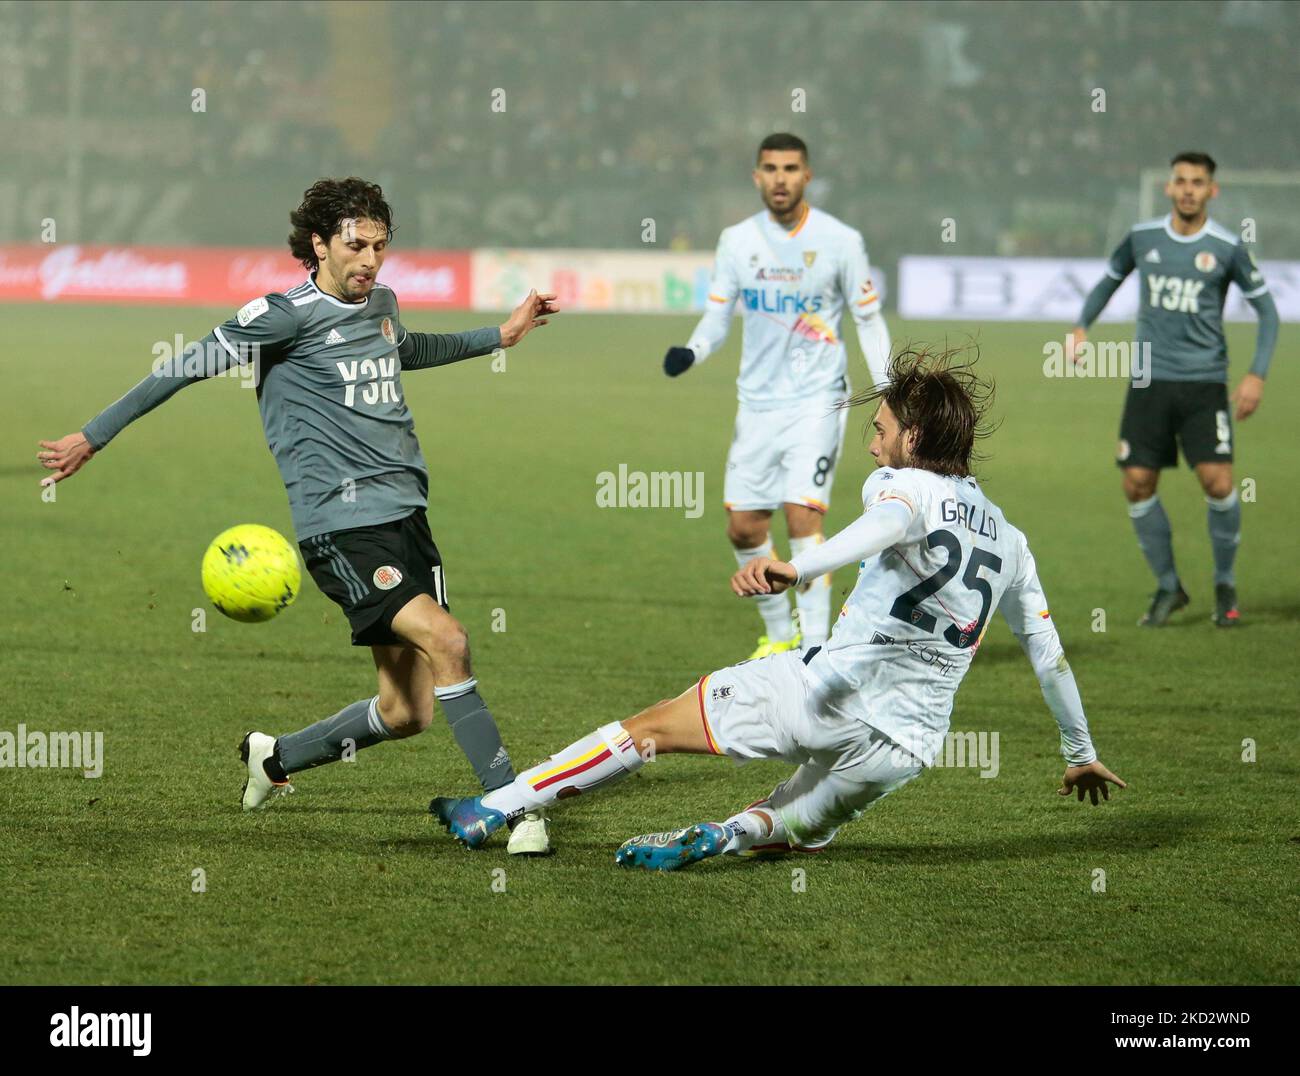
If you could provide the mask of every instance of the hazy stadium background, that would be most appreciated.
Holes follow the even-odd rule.
[[[25,3],[0,3],[0,131],[8,148],[0,175],[0,242],[35,242],[40,219],[56,218],[60,243],[278,245],[288,209],[316,176],[358,173],[381,183],[395,206],[401,247],[641,247],[641,220],[656,219],[658,248],[711,250],[721,227],[756,209],[747,171],[761,136],[792,129],[810,143],[815,177],[810,199],[864,231],[872,258],[889,272],[904,253],[954,253],[940,242],[940,218],[958,220],[960,254],[1101,255],[1136,216],[1139,169],[1163,166],[1178,148],[1205,148],[1228,170],[1290,170],[1300,161],[1300,96],[1294,92],[1300,5],[1280,3],[721,3]],[[1245,206],[1261,219],[1259,257],[1300,258],[1294,185]],[[506,112],[490,111],[492,90],[507,90]],[[206,91],[206,113],[191,112],[193,89]],[[806,91],[806,113],[791,112],[795,89]],[[1096,88],[1106,91],[1106,113],[1091,111]]]
[[[1060,341],[1112,245],[1139,214],[1139,177],[1188,147],[1216,155],[1226,184],[1214,214],[1233,230],[1248,216],[1279,307],[1299,304],[1300,5],[1275,3],[454,3],[0,3],[0,595],[0,729],[103,731],[105,772],[0,769],[0,981],[28,983],[665,983],[1292,983],[1300,981],[1295,786],[1297,743],[1295,420],[1300,408],[1293,326],[1284,325],[1261,412],[1240,427],[1236,476],[1250,482],[1238,571],[1244,624],[1228,634],[1209,624],[1209,558],[1202,491],[1181,466],[1160,485],[1193,604],[1167,631],[1137,629],[1152,583],[1126,516],[1113,457],[1125,379],[1044,377],[1043,344]],[[665,757],[613,793],[578,798],[555,812],[555,857],[511,863],[498,843],[472,856],[443,839],[424,810],[432,793],[471,792],[474,779],[440,717],[426,734],[305,774],[290,800],[252,818],[238,811],[241,736],[299,728],[375,690],[370,654],[349,646],[343,616],[311,583],[274,623],[251,627],[218,616],[199,587],[199,559],[213,536],[236,522],[262,522],[291,534],[288,506],[250,394],[228,380],[187,389],[116,438],[83,472],[42,495],[36,440],[69,434],[147,373],[157,344],[200,337],[269,287],[214,274],[218,289],[165,304],[128,294],[55,304],[41,298],[40,267],[76,260],[81,285],[120,285],[127,274],[83,251],[164,248],[177,266],[221,248],[263,248],[302,281],[285,248],[289,211],[317,176],[359,174],[383,184],[399,228],[385,269],[410,330],[453,332],[500,319],[414,302],[401,251],[496,272],[494,295],[513,304],[549,263],[608,282],[670,257],[705,275],[719,231],[760,208],[749,174],[760,137],[782,129],[808,139],[816,178],[808,197],[858,229],[891,284],[904,257],[1085,257],[1050,316],[1022,322],[906,318],[885,298],[894,341],[978,335],[1002,422],[980,481],[1031,541],[1102,757],[1131,787],[1098,810],[1056,797],[1058,733],[1020,649],[997,617],[957,698],[952,729],[1001,735],[999,777],[943,766],[870,810],[826,854],[780,865],[727,860],[672,879],[614,869],[613,852],[627,837],[720,815],[767,793],[789,767]],[[452,607],[471,635],[475,672],[520,766],[749,654],[761,624],[726,588],[733,566],[721,500],[741,335],[738,323],[718,356],[676,381],[659,369],[666,346],[684,343],[698,317],[682,304],[673,313],[563,315],[507,353],[401,379],[431,471],[429,519],[447,563]],[[629,469],[704,475],[705,514],[597,506],[598,474]],[[851,523],[868,473],[859,412],[845,440],[826,533]],[[1252,355],[1256,327],[1252,311],[1227,328],[1234,384]],[[850,328],[849,375],[860,389],[867,374]],[[1129,338],[1132,312],[1092,338]],[[852,565],[834,579],[841,598],[856,581]]]

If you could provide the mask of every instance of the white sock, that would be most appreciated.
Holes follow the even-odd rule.
[[[728,831],[729,839],[723,850],[725,854],[736,854],[745,851],[757,844],[788,843],[788,835],[778,813],[771,806],[743,811],[720,824]]]
[[[483,796],[483,805],[505,814],[508,819],[524,811],[551,804],[556,800],[589,791],[636,771],[644,764],[631,735],[617,722],[613,722],[580,739],[538,765],[519,774],[513,782]]]
[[[796,631],[791,615],[790,607],[785,593],[764,595],[753,599],[765,624],[767,637],[773,642],[785,642],[794,638]],[[762,556],[777,559],[770,537],[760,546],[753,549],[734,549],[737,563],[742,568],[756,557]]]
[[[831,607],[831,574],[823,574],[795,589],[795,596],[799,625],[802,635],[802,647],[806,649],[826,643],[829,634]],[[807,537],[790,539],[792,559],[824,542],[824,534],[818,533]]]

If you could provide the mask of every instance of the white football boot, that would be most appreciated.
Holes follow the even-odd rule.
[[[544,812],[539,809],[525,812],[512,827],[506,851],[511,855],[541,856],[549,854],[551,850],[549,839],[548,820]]]
[[[279,783],[272,781],[265,771],[263,762],[273,754],[276,738],[251,730],[244,738],[239,749],[241,760],[247,766],[247,776],[242,795],[242,806],[245,811],[264,808],[271,797],[294,792],[293,786],[288,782]]]

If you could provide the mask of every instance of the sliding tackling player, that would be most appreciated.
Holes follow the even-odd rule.
[[[622,845],[615,858],[622,865],[669,871],[718,854],[821,849],[861,810],[918,776],[942,748],[955,695],[995,608],[1004,616],[1036,673],[1045,699],[1058,724],[1067,765],[1059,793],[1109,797],[1108,783],[1125,784],[1097,760],[1075,680],[1063,652],[1025,537],[985,495],[971,475],[971,455],[991,393],[967,367],[950,364],[951,353],[905,352],[893,361],[886,387],[854,398],[853,404],[879,400],[870,450],[880,466],[864,485],[862,517],[828,541],[785,562],[754,557],[733,576],[732,589],[740,596],[776,595],[806,579],[861,562],[857,583],[825,646],[752,660],[707,675],[672,701],[663,701],[622,722],[606,724],[485,797],[433,799],[430,812],[463,844],[475,848],[514,818],[640,770],[650,752],[726,755],[738,760],[780,758],[798,768],[767,797],[726,819],[633,838]]]

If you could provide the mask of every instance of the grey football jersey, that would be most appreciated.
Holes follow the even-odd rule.
[[[402,392],[401,369],[438,364],[485,353],[500,345],[499,330],[493,328],[445,336],[410,334],[401,326],[395,294],[377,282],[367,300],[349,304],[321,291],[311,277],[295,289],[254,299],[198,343],[205,351],[225,358],[227,364],[256,362],[258,404],[266,437],[288,493],[294,528],[299,541],[328,532],[394,521],[427,506],[428,472]],[[156,372],[86,425],[83,431],[94,448],[100,448],[127,424],[200,376],[178,370],[169,374]]]
[[[1174,231],[1169,216],[1135,225],[1110,257],[1105,273],[1118,283],[1136,268],[1141,278],[1136,331],[1137,342],[1151,344],[1151,378],[1156,380],[1227,381],[1228,359],[1221,315],[1229,284],[1235,282],[1249,300],[1269,291],[1253,257],[1235,233],[1210,220],[1194,235],[1182,236]]]

